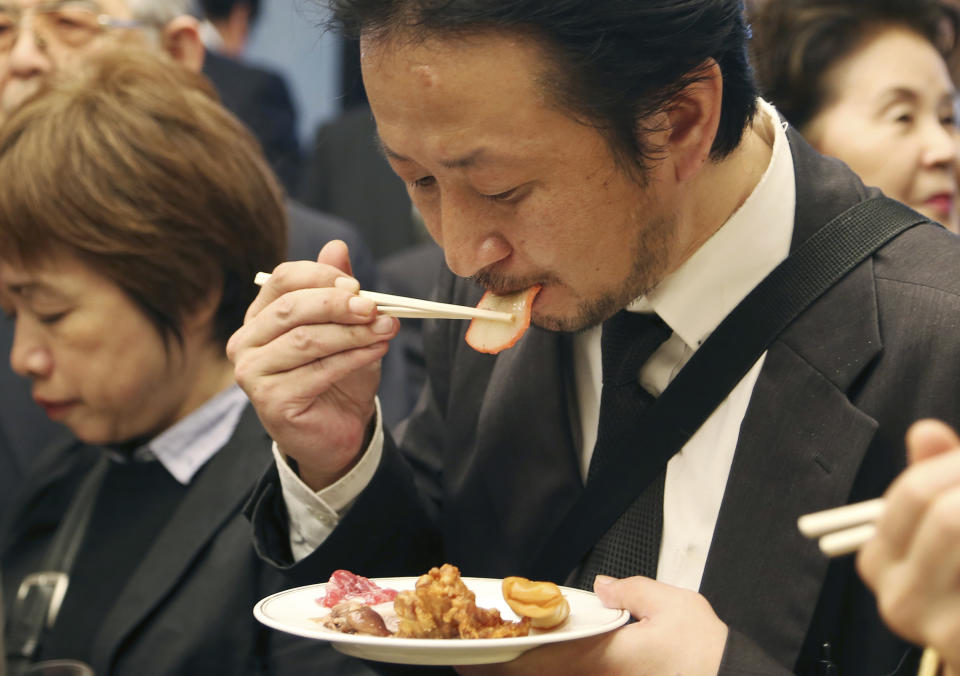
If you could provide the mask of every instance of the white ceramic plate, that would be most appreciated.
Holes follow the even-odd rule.
[[[524,637],[489,639],[417,639],[345,634],[325,628],[317,621],[330,611],[316,602],[325,592],[325,584],[316,584],[284,591],[265,598],[257,603],[253,611],[256,619],[270,627],[299,636],[328,641],[340,652],[364,659],[401,664],[422,665],[462,665],[506,662],[537,646],[587,637],[610,631],[626,623],[630,614],[624,610],[605,608],[594,593],[561,586],[570,606],[570,614],[564,625],[549,631],[531,630],[531,635]],[[464,583],[475,593],[478,606],[498,609],[504,619],[518,620],[502,598],[500,579],[464,577]],[[400,591],[414,588],[417,577],[375,578],[379,586]]]

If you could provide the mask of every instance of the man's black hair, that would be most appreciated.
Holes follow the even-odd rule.
[[[642,130],[652,114],[668,109],[678,93],[701,77],[711,58],[719,65],[723,78],[723,102],[719,128],[710,156],[719,160],[735,149],[756,109],[756,88],[747,55],[747,33],[741,0],[325,0],[331,11],[331,24],[356,40],[361,34],[402,31],[415,39],[444,34],[467,34],[489,30],[517,32],[538,40],[550,57],[552,67],[544,75],[547,91],[562,108],[599,129],[620,158],[628,158],[641,168],[658,153],[643,142]]]
[[[200,3],[206,18],[214,21],[227,19],[235,6],[245,4],[249,6],[250,14],[250,24],[253,25],[256,21],[259,15],[260,7],[260,0],[201,0]]]

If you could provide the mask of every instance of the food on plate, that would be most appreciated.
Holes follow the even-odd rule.
[[[503,597],[512,610],[519,616],[530,619],[533,627],[541,629],[552,629],[563,623],[569,615],[569,604],[558,586],[551,582],[539,582],[515,576],[505,578],[502,583]]]
[[[504,295],[500,295],[487,291],[479,301],[477,308],[514,313],[514,320],[510,322],[476,318],[472,320],[465,337],[466,341],[473,349],[484,353],[495,354],[514,345],[526,331],[530,323],[533,301],[542,286],[538,284],[521,291]]]
[[[343,633],[354,634],[364,634],[376,636],[389,636],[393,633],[388,628],[382,615],[372,607],[357,601],[345,601],[332,607],[331,612],[320,620],[323,626]]]
[[[325,586],[325,595],[315,600],[331,610],[327,615],[316,620],[327,628],[344,633],[405,638],[505,638],[529,635],[531,627],[541,630],[555,629],[565,622],[570,612],[569,603],[558,586],[551,582],[539,582],[516,576],[502,580],[501,589],[505,602],[521,619],[515,622],[501,617],[499,610],[477,607],[475,594],[466,586],[457,567],[444,563],[418,578],[413,590],[399,591],[382,588],[370,579],[344,570],[335,571]]]
[[[461,578],[459,568],[450,564],[445,564],[439,568],[435,567],[418,579],[414,590],[400,592],[393,605],[400,620],[396,636],[410,638],[503,638],[529,635],[530,618],[522,618],[518,623],[502,619],[498,610],[481,608],[476,605],[475,594],[467,588]]]
[[[398,591],[390,589],[384,589],[380,587],[370,579],[345,570],[338,570],[333,572],[325,587],[325,595],[317,600],[321,605],[331,608],[346,601],[356,600],[366,605],[372,605],[395,600]]]

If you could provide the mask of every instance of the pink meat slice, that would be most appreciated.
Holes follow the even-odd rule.
[[[342,602],[350,600],[357,600],[367,605],[373,605],[393,600],[397,594],[396,590],[382,588],[370,579],[345,570],[336,570],[331,576],[325,587],[325,595],[316,600],[323,606],[330,608]]]

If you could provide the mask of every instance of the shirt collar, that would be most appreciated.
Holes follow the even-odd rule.
[[[203,465],[224,446],[233,434],[248,400],[242,389],[235,384],[208,401],[133,453],[133,460],[138,461],[158,460],[173,477],[183,485],[187,485]]]
[[[761,99],[759,103],[760,130],[766,139],[772,139],[771,159],[760,181],[747,199],[731,216],[722,227],[676,270],[661,281],[653,291],[631,303],[627,309],[633,311],[655,311],[690,348],[695,350],[744,297],[788,255],[793,228],[795,197],[793,161],[784,126],[773,106]]]

